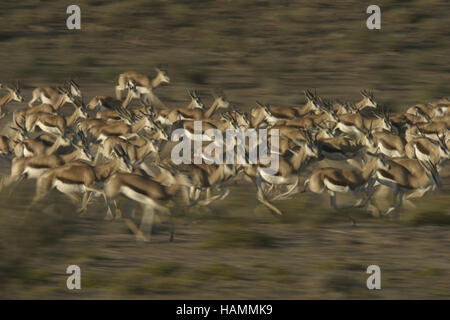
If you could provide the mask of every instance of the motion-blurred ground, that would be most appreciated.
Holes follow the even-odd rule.
[[[286,215],[275,218],[256,201],[253,186],[242,184],[233,187],[230,196],[206,209],[174,210],[176,221],[175,243],[168,243],[167,222],[164,218],[156,225],[152,244],[137,244],[123,221],[107,222],[102,220],[104,209],[100,201],[92,206],[87,219],[76,218],[74,206],[56,193],[47,199],[48,210],[24,212],[33,194],[34,182],[25,182],[11,195],[5,189],[0,196],[0,298],[287,298],[450,298],[450,293],[450,218],[447,178],[443,189],[416,201],[417,208],[402,207],[400,217],[378,218],[363,210],[351,212],[359,225],[353,229],[344,216],[329,209],[327,197],[314,198],[307,194],[297,195],[292,200],[276,203]],[[209,89],[223,89],[235,107],[246,109],[258,101],[292,105],[303,101],[302,90],[316,88],[321,96],[355,101],[361,88],[373,88],[378,101],[388,109],[399,111],[413,103],[430,101],[450,94],[448,83],[450,79],[449,7],[446,1],[378,1],[382,11],[382,31],[368,31],[365,26],[367,3],[356,1],[281,1],[276,4],[272,1],[122,1],[78,0],[82,13],[82,31],[70,31],[65,28],[66,7],[72,3],[24,0],[3,3],[0,13],[0,83],[21,79],[27,101],[34,86],[47,84],[56,85],[71,76],[77,79],[87,96],[112,94],[117,75],[124,70],[133,69],[152,75],[154,66],[165,65],[172,80],[172,84],[157,89],[157,94],[169,107],[187,104],[186,88],[197,88],[207,102]],[[78,264],[82,271],[82,291],[74,292],[66,289],[66,266]],[[372,264],[380,265],[382,272],[382,291],[366,290],[366,267]],[[2,159],[1,174],[8,175],[9,165]],[[7,107],[10,113],[23,105],[13,103]]]

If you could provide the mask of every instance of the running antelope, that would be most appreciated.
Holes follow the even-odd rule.
[[[130,71],[120,74],[118,80],[118,84],[115,88],[116,95],[116,99],[121,100],[121,92],[126,89],[129,83],[135,84],[136,88],[140,95],[146,95],[152,100],[154,95],[153,94],[153,89],[154,89],[163,83],[170,83],[170,79],[167,74],[167,73],[155,68],[157,74],[155,78],[151,80],[146,76],[141,74],[134,71]]]
[[[399,159],[392,159],[388,161],[388,168],[378,170],[376,174],[378,183],[389,187],[394,190],[394,199],[398,197],[398,201],[395,205],[384,212],[380,212],[381,215],[389,214],[401,206],[405,192],[413,191],[407,195],[406,199],[417,198],[422,197],[427,192],[441,185],[437,169],[435,165],[430,162],[424,162],[413,159],[401,158]]]
[[[131,101],[133,97],[138,97],[139,93],[134,85],[128,82],[127,87],[129,91],[126,98],[123,101],[109,96],[94,96],[89,102],[87,106],[88,110],[94,110],[98,113],[104,111],[114,111],[118,108],[127,108]]]
[[[111,208],[115,198],[122,194],[126,197],[141,204],[143,208],[143,214],[139,229],[136,233],[137,239],[146,241],[150,240],[154,214],[155,210],[164,213],[170,217],[170,209],[166,206],[166,202],[172,200],[175,195],[181,190],[186,202],[188,201],[187,190],[192,184],[185,175],[180,173],[174,174],[171,185],[164,185],[150,178],[135,174],[119,172],[115,174],[107,180],[104,186],[104,190],[107,200],[108,208],[107,215],[110,219],[113,217]],[[172,241],[174,232],[172,227],[170,234],[170,241]]]
[[[37,126],[43,131],[57,136],[65,136],[67,132],[67,128],[71,128],[79,119],[88,119],[87,111],[83,103],[79,104],[77,102],[77,106],[71,116],[65,117],[56,114],[41,112],[26,114],[25,121],[25,127],[26,131],[30,133],[34,131]]]
[[[373,193],[373,189],[374,179],[372,179],[375,173],[382,169],[388,169],[388,164],[384,156],[375,154],[367,153],[371,158],[366,159],[366,162],[361,170],[352,169],[354,170],[327,167],[315,169],[310,176],[305,182],[305,189],[308,185],[311,191],[317,194],[320,194],[326,191],[330,194],[330,205],[335,209],[341,209],[345,207],[338,208],[336,200],[336,193],[348,193],[355,194],[361,192],[365,192],[367,196],[366,200],[360,200],[349,207],[364,206],[370,198]]]
[[[436,107],[432,105],[426,104],[416,104],[416,105],[409,107],[405,113],[410,114],[421,117],[425,120],[424,121],[428,122],[433,118],[442,116],[446,113],[445,112],[442,108]]]
[[[42,173],[51,168],[54,168],[75,160],[92,161],[92,156],[90,151],[89,144],[86,139],[82,138],[84,142],[82,147],[72,144],[75,150],[68,154],[60,154],[40,155],[28,157],[16,158],[12,160],[11,172],[10,176],[5,178],[1,182],[0,189],[15,183],[13,190],[18,183],[25,178],[32,179],[38,178]]]
[[[17,86],[12,88],[8,87],[10,86],[5,86],[5,87],[9,92],[1,97],[0,98],[0,119],[6,116],[6,112],[4,109],[5,105],[12,101],[23,102],[24,100],[23,96],[21,94],[20,89],[18,83]]]
[[[424,137],[411,139],[405,146],[405,152],[407,157],[411,159],[415,158],[425,163],[429,162],[436,165],[445,160],[450,158],[450,153],[448,148],[443,137],[439,137],[438,142],[436,142]]]
[[[26,118],[32,114],[41,113],[55,114],[55,109],[49,104],[41,104],[41,105],[31,108],[23,108],[16,111],[13,115],[13,123],[14,123],[16,127],[20,129],[25,128],[25,124]]]
[[[377,108],[377,103],[374,97],[373,92],[367,90],[363,90],[360,92],[363,97],[363,99],[358,102],[355,103],[355,110],[358,111],[359,111],[367,107],[370,108]]]
[[[108,159],[112,159],[114,155],[114,151],[120,146],[127,156],[132,164],[140,163],[140,164],[144,170],[147,170],[146,166],[143,163],[146,157],[152,153],[157,154],[159,150],[159,143],[156,141],[152,141],[145,139],[145,143],[139,146],[130,142],[134,139],[127,140],[117,136],[109,136],[99,148],[98,152],[100,152],[104,157]],[[96,164],[98,156],[96,156],[96,160],[93,160]]]
[[[22,141],[18,141],[14,147],[14,153],[16,158],[36,156],[39,155],[49,155],[54,153],[63,144],[63,140],[62,136],[58,136],[51,145],[47,141],[39,139],[39,137],[36,139],[23,139]]]
[[[222,108],[226,109],[230,105],[227,99],[223,96],[216,96],[216,97],[212,105],[207,109],[201,109],[197,108],[193,109],[185,108],[170,109],[154,110],[153,118],[157,121],[161,123],[166,125],[170,125],[179,120],[203,120],[210,119],[213,114],[219,109]]]
[[[272,115],[268,107],[268,106],[262,104],[258,102],[257,101],[257,106],[251,109],[250,114],[250,124],[252,128],[256,128],[261,127],[264,125],[272,126],[280,120],[278,119]]]
[[[41,87],[35,88],[32,92],[32,99],[28,103],[28,107],[33,107],[33,103],[40,100],[44,104],[50,104],[55,110],[59,110],[65,103],[69,103],[75,105],[75,98],[79,98],[82,99],[82,95],[81,91],[76,83],[72,80],[66,84],[66,88],[56,87],[58,88],[48,87]]]
[[[299,150],[291,149],[291,157],[288,158],[280,157],[279,160],[278,170],[275,174],[267,169],[268,165],[260,164],[247,166],[243,169],[245,174],[252,180],[256,187],[257,191],[257,200],[274,212],[280,215],[282,214],[280,210],[273,205],[266,199],[265,190],[263,183],[269,184],[269,191],[271,191],[275,185],[283,185],[287,186],[287,191],[274,197],[272,200],[282,199],[287,197],[294,192],[299,180],[299,173],[306,165],[310,159],[319,157],[319,150],[315,141],[310,138],[307,142],[303,143]]]
[[[292,119],[303,116],[311,112],[316,113],[320,112],[320,100],[307,89],[304,93],[307,99],[307,103],[302,106],[283,107],[277,106],[268,106],[271,115],[279,120],[283,120]]]
[[[188,90],[188,93],[191,99],[191,101],[189,105],[186,107],[189,109],[204,109],[205,107],[203,103],[198,96],[197,90],[191,91]]]
[[[356,136],[358,137],[365,134],[369,129],[377,131],[385,130],[389,132],[398,133],[398,129],[394,126],[390,120],[388,115],[384,114],[380,117],[377,116],[377,119],[371,119],[364,117],[359,113],[353,114],[345,114],[338,116],[338,121],[334,129],[338,129],[343,132],[352,136]]]
[[[193,164],[187,168],[191,182],[189,194],[189,199],[202,206],[207,206],[212,202],[219,199],[222,200],[231,192],[225,187],[225,183],[237,174],[237,170],[235,166],[231,164],[222,164],[218,165],[212,164]],[[211,190],[216,187],[220,189],[220,194],[211,197]],[[198,201],[202,191],[206,192],[204,200]]]
[[[132,166],[128,158],[124,152],[119,148],[115,150],[116,156],[113,160],[103,164],[95,166],[81,162],[70,162],[64,165],[55,167],[48,170],[38,177],[36,187],[36,194],[32,202],[31,206],[35,205],[39,200],[43,199],[50,190],[54,188],[67,196],[76,203],[80,203],[76,195],[81,193],[83,196],[81,206],[77,213],[85,213],[91,194],[104,195],[101,184],[112,175],[118,171],[131,172]]]
[[[408,128],[405,132],[405,140],[409,141],[415,138],[423,136],[432,140],[438,141],[440,136],[441,137],[445,136],[449,130],[446,122],[438,121],[440,122],[433,122],[415,125]]]
[[[365,138],[365,144],[370,152],[373,152],[378,149],[380,153],[385,155],[390,158],[403,157],[405,156],[405,141],[399,136],[390,132],[386,131],[378,131],[372,132],[370,127],[366,135],[361,137]]]
[[[164,129],[155,122],[151,117],[143,116],[129,116],[129,114],[123,114],[123,117],[128,120],[127,122],[123,121],[117,121],[113,123],[110,122],[102,123],[93,126],[88,130],[96,140],[103,141],[110,136],[120,136],[126,138],[136,135],[139,131],[144,130],[156,130],[159,134],[159,139],[167,140],[168,136]]]

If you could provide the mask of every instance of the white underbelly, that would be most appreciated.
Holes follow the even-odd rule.
[[[24,171],[24,174],[27,174],[28,178],[32,179],[36,179],[40,177],[44,172],[48,170],[48,168],[38,168],[26,167]]]
[[[34,155],[34,153],[28,149],[26,148],[28,147],[24,146],[23,151],[23,156],[25,157],[29,157]]]
[[[392,158],[393,157],[402,157],[403,155],[403,153],[401,153],[397,150],[388,149],[384,147],[382,143],[379,143],[378,146],[381,152],[387,156]]]
[[[141,94],[149,94],[150,92],[149,88],[138,86],[136,86],[137,91]]]
[[[377,171],[376,176],[377,174],[377,180],[379,183],[392,188],[396,188],[397,184],[396,181],[385,177],[380,174],[381,173]]]
[[[59,129],[59,128],[51,126],[47,126],[42,123],[43,122],[37,121],[36,125],[43,131],[54,135],[58,135],[62,134]]]
[[[40,98],[43,104],[52,104],[52,101],[43,94],[41,92]]]
[[[123,194],[127,197],[140,203],[147,204],[154,204],[154,201],[146,196],[142,194],[137,192],[126,186],[121,186],[120,191]]]
[[[431,158],[427,155],[421,152],[420,151],[417,147],[418,146],[414,145],[415,153],[416,156],[418,160],[419,160],[423,162],[428,162],[430,159]]]
[[[331,191],[342,193],[346,193],[350,191],[350,187],[349,186],[345,186],[334,184],[331,182],[326,178],[324,180],[324,185]]]
[[[84,185],[82,184],[71,184],[65,183],[61,181],[56,179],[55,183],[54,185],[57,190],[63,193],[83,193],[86,191]]]
[[[353,135],[357,135],[357,134],[361,133],[359,129],[357,127],[353,126],[349,126],[342,123],[338,123],[337,128],[341,130],[342,132]]]
[[[297,177],[295,176],[286,177],[274,175],[268,173],[266,168],[258,168],[258,171],[263,180],[268,183],[278,185],[294,184],[297,180]]]

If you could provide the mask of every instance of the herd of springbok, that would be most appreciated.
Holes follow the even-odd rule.
[[[374,206],[380,215],[389,214],[410,199],[419,197],[441,185],[439,177],[444,161],[450,158],[449,146],[450,100],[445,98],[432,102],[412,106],[403,113],[390,115],[379,108],[372,92],[361,90],[362,99],[356,103],[324,100],[310,91],[305,91],[306,104],[297,106],[280,106],[258,103],[248,112],[233,110],[224,95],[215,95],[211,107],[205,107],[196,91],[188,91],[191,99],[185,108],[166,108],[153,91],[162,84],[171,82],[165,71],[156,69],[157,75],[152,79],[136,72],[126,72],[119,75],[114,97],[108,96],[94,96],[86,105],[79,85],[73,80],[67,81],[63,87],[40,87],[33,90],[28,106],[14,111],[11,122],[4,126],[10,131],[0,138],[0,155],[11,162],[11,174],[1,179],[0,190],[7,187],[13,190],[24,179],[37,179],[35,196],[29,206],[34,206],[54,188],[80,205],[79,214],[86,215],[88,204],[97,199],[105,202],[106,219],[122,218],[122,212],[116,200],[120,194],[128,199],[124,218],[135,233],[138,239],[149,240],[155,210],[170,215],[169,202],[178,203],[180,198],[186,206],[206,206],[215,201],[224,199],[229,193],[230,184],[246,180],[254,185],[257,199],[274,213],[282,213],[272,202],[290,198],[295,194],[310,191],[319,195],[325,191],[330,195],[331,206],[336,209]],[[240,163],[175,165],[169,156],[163,157],[162,148],[170,144],[170,136],[175,127],[193,133],[194,121],[202,120],[203,129],[213,128],[223,132],[229,129],[264,128],[271,132],[277,128],[279,135],[278,148],[279,164],[277,174],[267,174],[262,163],[245,164]],[[0,85],[7,93],[0,97],[0,119],[9,114],[4,106],[13,101],[24,103],[18,82],[13,86]],[[394,204],[382,211],[377,204],[374,194],[381,185],[392,189]],[[352,205],[337,206],[336,193],[354,194],[356,202]],[[143,212],[139,228],[132,222],[135,217],[130,210],[135,202],[142,204]],[[73,105],[73,112],[67,116],[61,111],[66,104]],[[246,153],[254,146],[245,146]],[[132,101],[139,101],[138,105],[132,106]],[[219,109],[226,109],[219,115]]]

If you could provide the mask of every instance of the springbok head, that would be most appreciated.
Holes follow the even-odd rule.
[[[193,108],[204,109],[205,107],[203,103],[198,96],[198,94],[196,90],[192,91],[189,91],[188,89],[188,93],[191,99],[192,99],[191,104]]]
[[[434,188],[439,187],[443,186],[442,185],[436,165],[434,164],[429,160],[425,161],[421,161],[419,160],[420,165],[424,168],[425,172],[431,183],[433,187]]]
[[[70,103],[74,105],[76,105],[76,99],[72,94],[70,91],[70,87],[69,89],[66,85],[66,88],[58,87],[57,90],[60,94],[64,96],[65,102]]]
[[[93,161],[94,158],[91,152],[90,147],[90,141],[81,130],[80,130],[75,133],[72,145],[76,148],[82,150],[82,154],[80,158],[80,160],[91,161]]]
[[[160,83],[170,83],[170,79],[167,73],[166,72],[161,70],[157,68],[155,68],[155,70],[157,73],[157,78],[159,78]]]
[[[217,106],[218,110],[220,108],[225,108],[223,109],[229,108],[230,104],[226,97],[223,93],[221,93],[218,95],[214,92],[212,92],[212,94],[215,100],[213,101],[218,104]]]
[[[67,81],[66,85],[73,97],[79,97],[81,100],[83,97],[83,95],[79,86],[73,79],[71,79]]]
[[[360,92],[363,97],[363,102],[362,106],[365,107],[373,108],[377,108],[377,103],[372,92],[365,89]]]
[[[9,87],[10,86],[5,86],[5,88],[9,91],[12,96],[13,101],[22,102],[24,101],[24,99],[21,93],[20,89],[19,82],[17,81],[15,86]]]
[[[317,113],[321,111],[321,104],[318,97],[308,90],[306,90],[305,89],[304,94],[307,99],[307,105],[309,105],[311,109],[314,113]]]
[[[306,155],[310,157],[318,158],[320,154],[320,152],[317,141],[317,132],[313,137],[309,131],[308,130],[304,130],[306,139],[306,142],[304,146],[305,147]]]
[[[397,127],[394,126],[390,119],[390,118],[389,114],[385,112],[384,108],[382,108],[382,116],[376,116],[380,119],[382,119],[382,128],[390,132],[398,134],[398,130]]]

